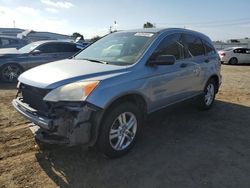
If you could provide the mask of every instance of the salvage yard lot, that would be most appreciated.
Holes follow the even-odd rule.
[[[198,111],[191,103],[179,104],[150,115],[147,121],[142,134],[135,147],[129,154],[121,158],[112,160],[100,156],[93,150],[88,150],[81,147],[68,148],[56,146],[38,148],[32,134],[28,128],[28,121],[20,116],[10,104],[16,93],[15,86],[7,84],[0,84],[0,187],[121,187],[168,187],[172,188],[203,187],[231,187],[250,188],[250,182],[250,65],[240,65],[236,66],[222,65],[223,84],[216,98],[215,105],[210,111],[204,112]]]

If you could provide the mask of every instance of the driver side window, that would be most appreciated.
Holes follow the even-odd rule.
[[[185,48],[183,43],[182,36],[181,34],[172,34],[163,39],[163,40],[156,49],[154,53],[153,54],[153,58],[157,57],[155,56],[159,56],[163,55],[163,56],[167,55],[171,55],[175,56],[176,60],[183,59],[184,59],[184,52]]]
[[[47,43],[38,48],[38,51],[39,49],[41,53],[55,53],[60,52],[60,44],[56,43]]]

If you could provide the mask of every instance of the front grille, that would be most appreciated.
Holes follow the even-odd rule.
[[[51,90],[38,88],[23,84],[21,84],[20,87],[20,92],[22,96],[23,100],[23,102],[27,104],[31,107],[38,111],[44,114],[46,114],[47,111],[48,113],[49,107],[47,103],[43,101],[44,96]]]

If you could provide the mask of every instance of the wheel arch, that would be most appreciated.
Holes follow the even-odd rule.
[[[8,62],[6,63],[5,63],[0,66],[0,70],[1,70],[6,66],[11,65],[15,65],[22,69],[23,72],[25,69],[23,66],[15,62]]]
[[[220,82],[219,84],[219,79],[218,75],[213,75],[211,76],[210,76],[208,80],[207,81],[207,82],[212,79],[213,80],[215,81],[216,86],[215,90],[216,88],[216,93],[218,93]]]
[[[141,94],[135,93],[130,93],[126,94],[119,96],[115,98],[111,101],[105,106],[105,111],[107,111],[112,108],[121,103],[130,102],[137,105],[142,112],[147,112],[147,104],[145,99]]]
[[[90,144],[91,146],[95,145],[96,142],[98,138],[101,125],[101,123],[103,120],[107,112],[113,108],[118,105],[126,102],[130,102],[134,104],[139,107],[140,111],[142,111],[143,120],[145,120],[147,112],[147,104],[145,98],[141,95],[137,93],[128,93],[130,94],[125,94],[121,96],[115,98],[110,102],[108,103],[104,109],[94,113],[93,117],[92,118],[92,123],[93,125],[91,129],[91,137]]]

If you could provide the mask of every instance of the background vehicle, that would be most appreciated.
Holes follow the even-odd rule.
[[[22,72],[26,70],[42,64],[54,61],[71,57],[73,55],[80,50],[84,48],[84,46],[70,42],[64,41],[50,40],[52,41],[40,41],[31,43],[19,49],[20,50],[14,49],[0,49],[0,80],[8,82],[16,82],[18,77]]]
[[[27,41],[25,40],[20,39],[15,37],[7,36],[0,36],[0,48],[16,48],[18,49],[26,45],[27,43]]]
[[[23,115],[35,124],[31,128],[35,133],[38,140],[49,143],[62,143],[71,145],[82,144],[95,145],[101,152],[110,157],[117,157],[123,155],[133,147],[143,125],[143,121],[147,114],[181,101],[196,97],[201,109],[209,109],[213,104],[215,96],[218,91],[221,81],[219,57],[209,38],[201,33],[183,29],[150,29],[146,30],[125,31],[113,33],[101,39],[89,46],[71,59],[59,61],[45,65],[40,66],[25,72],[19,78],[19,95],[13,101],[13,106]],[[44,78],[44,72],[57,72],[56,76],[48,73]]]
[[[220,58],[222,63],[226,63],[234,65],[240,63],[250,63],[250,49],[246,48],[237,47],[233,47],[231,48],[227,48],[223,50],[219,51]]]

